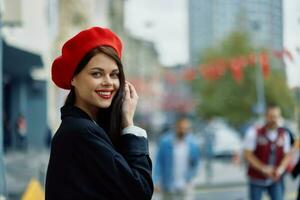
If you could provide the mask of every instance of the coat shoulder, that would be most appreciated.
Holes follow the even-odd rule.
[[[100,136],[106,137],[106,133],[105,132],[101,127],[97,125],[92,121],[91,120],[82,118],[66,117],[62,122],[60,126],[55,135],[55,137],[60,138],[66,138],[67,140],[71,139],[72,140],[85,138],[86,137],[90,137],[91,135],[99,137]]]

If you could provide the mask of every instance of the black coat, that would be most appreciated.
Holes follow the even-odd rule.
[[[292,172],[292,177],[295,178],[300,174],[300,159],[299,159]],[[300,185],[299,183],[298,189],[297,200],[300,200]]]
[[[65,106],[61,109],[62,117],[62,122],[52,141],[50,158],[47,173],[45,189],[46,196],[46,200],[115,200],[128,200],[144,200],[151,199],[153,191],[153,184],[151,175],[152,165],[148,151],[148,142],[146,138],[136,136],[131,134],[123,135],[122,138],[121,153],[117,152],[114,148],[109,138],[103,129],[92,121],[88,115],[77,107],[71,106]]]

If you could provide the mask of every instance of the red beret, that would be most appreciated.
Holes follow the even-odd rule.
[[[84,30],[80,32],[65,43],[62,48],[62,54],[53,61],[52,66],[52,79],[55,84],[59,87],[65,89],[71,89],[71,81],[76,68],[85,55],[92,49],[98,46],[106,45],[111,47],[115,50],[121,60],[122,43],[118,36],[110,30],[105,28],[95,27],[89,28],[91,29]]]

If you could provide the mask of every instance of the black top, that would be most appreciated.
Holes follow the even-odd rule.
[[[152,165],[148,151],[148,140],[144,137],[139,137],[132,134],[122,135],[121,153],[117,152],[114,148],[109,138],[103,129],[93,122],[85,112],[74,106],[65,106],[61,109],[62,117],[62,123],[53,138],[51,146],[51,151],[46,180],[45,191],[47,200],[100,200],[104,199],[113,200],[128,200],[144,200],[151,199],[153,191],[153,184],[151,175],[152,169]]]

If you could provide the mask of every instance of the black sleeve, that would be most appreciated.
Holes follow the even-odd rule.
[[[80,134],[79,143],[84,156],[83,160],[88,166],[89,173],[94,175],[94,181],[96,182],[107,190],[112,190],[108,193],[113,193],[115,199],[142,199],[144,200],[151,199],[153,193],[152,170],[152,164],[149,156],[147,139],[143,137],[138,137],[134,135],[130,134],[122,136],[122,144],[121,153],[117,152],[113,147],[110,142],[108,142],[103,131],[96,133],[93,128],[89,128],[84,134]]]

